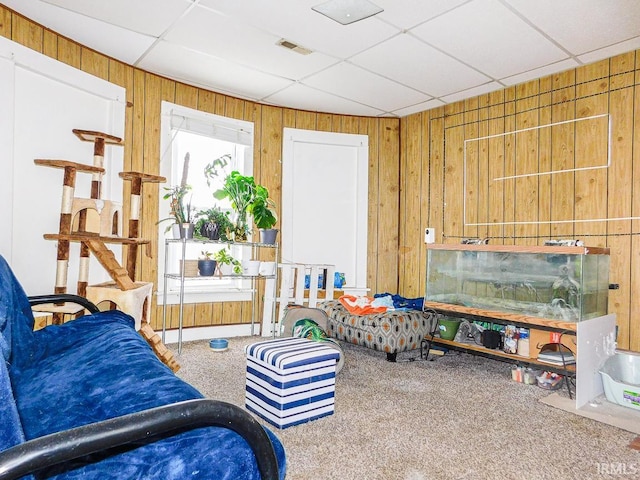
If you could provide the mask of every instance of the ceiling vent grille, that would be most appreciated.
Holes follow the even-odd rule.
[[[307,55],[313,52],[312,51],[312,50],[306,48],[284,39],[282,39],[277,42],[278,45],[295,52],[303,55]]]

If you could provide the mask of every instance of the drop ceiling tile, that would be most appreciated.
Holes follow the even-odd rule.
[[[438,99],[434,99],[424,102],[408,107],[396,110],[391,113],[393,113],[400,117],[402,117],[436,108],[445,105],[445,103]]]
[[[115,0],[103,1],[71,0],[44,0],[44,2],[61,7],[102,21],[148,35],[158,37],[182,14],[189,8],[192,2],[185,0]]]
[[[285,87],[292,82],[267,74],[261,73],[221,59],[203,54],[162,40],[151,51],[138,66],[144,69],[177,80],[211,90],[257,101],[268,95]]]
[[[3,0],[3,4],[54,31],[62,33],[71,39],[104,54],[133,65],[142,54],[151,46],[155,39],[152,37],[133,32],[68,10],[59,8],[44,2],[32,0]]]
[[[375,46],[368,50],[351,58],[350,62],[432,96],[441,96],[488,82],[490,78],[478,72],[410,35],[402,34]]]
[[[474,0],[431,21],[425,23],[411,30],[416,36],[494,78],[502,78],[520,73],[567,58],[567,54],[503,5],[496,0]]]
[[[502,79],[501,78],[501,83],[511,86],[531,80],[537,79],[556,73],[562,72],[580,66],[578,62],[573,59],[568,59],[526,72]]]
[[[403,30],[414,27],[419,24],[438,16],[470,0],[430,0],[426,2],[423,0],[373,0],[377,5],[385,10],[376,16],[378,18],[384,20]]]
[[[195,8],[178,22],[172,30],[166,35],[165,40],[182,45],[188,48],[221,58],[227,59],[231,62],[251,67],[263,72],[297,80],[323,69],[338,61],[317,51],[305,56],[276,44],[282,38],[263,31],[234,19],[205,8]]]
[[[391,111],[428,100],[430,96],[364,70],[356,66],[345,63],[341,63],[306,79],[302,83],[326,92],[377,108],[383,111]]]
[[[505,0],[522,14],[527,16],[535,25],[576,56],[635,37],[640,36],[640,2],[636,0],[535,0]]]
[[[374,17],[348,25],[341,25],[312,10],[312,6],[322,3],[324,0],[283,0],[276,2],[266,2],[262,0],[248,0],[240,2],[236,0],[201,0],[200,4],[211,8],[227,16],[231,20],[239,20],[271,34],[282,37],[316,51],[342,59],[347,58],[400,32],[399,29]]]
[[[640,48],[640,37],[635,37],[635,38],[604,48],[587,53],[578,57],[580,61],[586,64],[595,62],[607,58],[632,51]]]
[[[264,101],[274,105],[285,105],[291,108],[312,111],[319,111],[327,113],[369,116],[376,116],[386,113],[378,109],[351,101],[301,84],[293,84],[285,89],[265,98]]]
[[[503,89],[504,85],[498,82],[490,82],[490,83],[459,92],[446,96],[440,98],[446,103],[452,103],[461,100],[481,95],[492,92],[498,90]]]

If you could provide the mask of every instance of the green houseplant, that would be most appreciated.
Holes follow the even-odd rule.
[[[273,228],[277,221],[277,216],[275,210],[275,202],[270,198],[267,188],[261,185],[256,185],[254,193],[254,197],[248,210],[252,214],[254,223],[260,229],[261,239],[261,243],[274,244],[278,230]]]
[[[225,169],[231,160],[231,154],[225,154],[205,166],[204,173],[208,186],[215,182],[219,185],[212,195],[218,200],[228,199],[236,215],[233,231],[234,240],[241,241],[245,241],[248,237],[249,229],[247,218],[248,209],[254,196],[255,184],[253,177],[243,175],[235,169],[222,178]]]
[[[275,209],[275,202],[269,198],[269,193],[266,187],[256,184],[253,176],[244,175],[234,169],[222,180],[220,188],[213,192],[214,198],[221,200],[228,199],[237,215],[234,230],[234,240],[243,241],[247,239],[250,230],[248,222],[248,215],[252,215],[255,225],[262,230],[272,230],[277,220]],[[227,154],[214,160],[204,168],[204,173],[208,185],[217,180],[219,183],[223,170],[229,163],[231,156]],[[273,241],[263,243],[274,243],[275,237]]]
[[[218,265],[218,271],[221,276],[223,274],[222,270],[222,266],[227,266],[227,268],[230,268],[232,273],[238,275],[242,274],[242,267],[240,261],[236,259],[228,253],[227,248],[222,248],[214,253],[213,257],[216,261]]]
[[[193,223],[195,219],[195,210],[191,204],[191,197],[186,198],[192,187],[187,183],[188,169],[190,155],[187,151],[184,161],[182,176],[180,184],[170,187],[162,187],[166,192],[162,199],[170,201],[170,216],[157,222],[159,223],[173,219],[173,224],[169,225],[165,231],[168,231],[175,225],[179,226],[180,238],[192,237],[194,228]]]
[[[235,170],[225,177],[222,188],[216,190],[213,194],[217,200],[229,199],[232,207],[237,215],[235,223],[234,234],[235,240],[242,241],[246,241],[248,237],[249,229],[247,218],[249,212],[249,208],[254,198],[255,184],[253,177],[243,175],[239,172]]]
[[[170,220],[174,222],[165,229],[169,231],[174,224],[180,226],[180,238],[183,238],[186,232],[188,238],[193,232],[193,224],[195,212],[191,205],[191,200],[185,200],[192,186],[186,185],[178,185],[171,187],[164,187],[165,193],[162,199],[170,201],[170,217],[161,220],[158,223]]]
[[[227,241],[231,240],[231,233],[234,229],[234,225],[229,216],[229,212],[222,211],[218,206],[215,206],[210,208],[199,211],[195,229],[200,236],[213,240],[218,240]]]

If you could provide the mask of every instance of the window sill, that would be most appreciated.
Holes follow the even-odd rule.
[[[214,291],[185,290],[184,295],[184,303],[208,303],[228,301],[252,301],[251,289],[222,289]],[[180,298],[179,291],[168,291],[166,297],[166,305],[176,305],[180,303]],[[164,296],[162,291],[158,291],[156,300],[159,307],[163,305]]]

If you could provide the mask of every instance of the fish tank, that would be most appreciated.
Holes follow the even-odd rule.
[[[429,244],[427,250],[426,285],[425,302],[437,302],[437,308],[444,308],[448,305],[482,311],[483,314],[493,311],[568,322],[578,322],[608,314],[609,270],[610,262],[609,249],[580,246],[523,246],[501,245]]]

